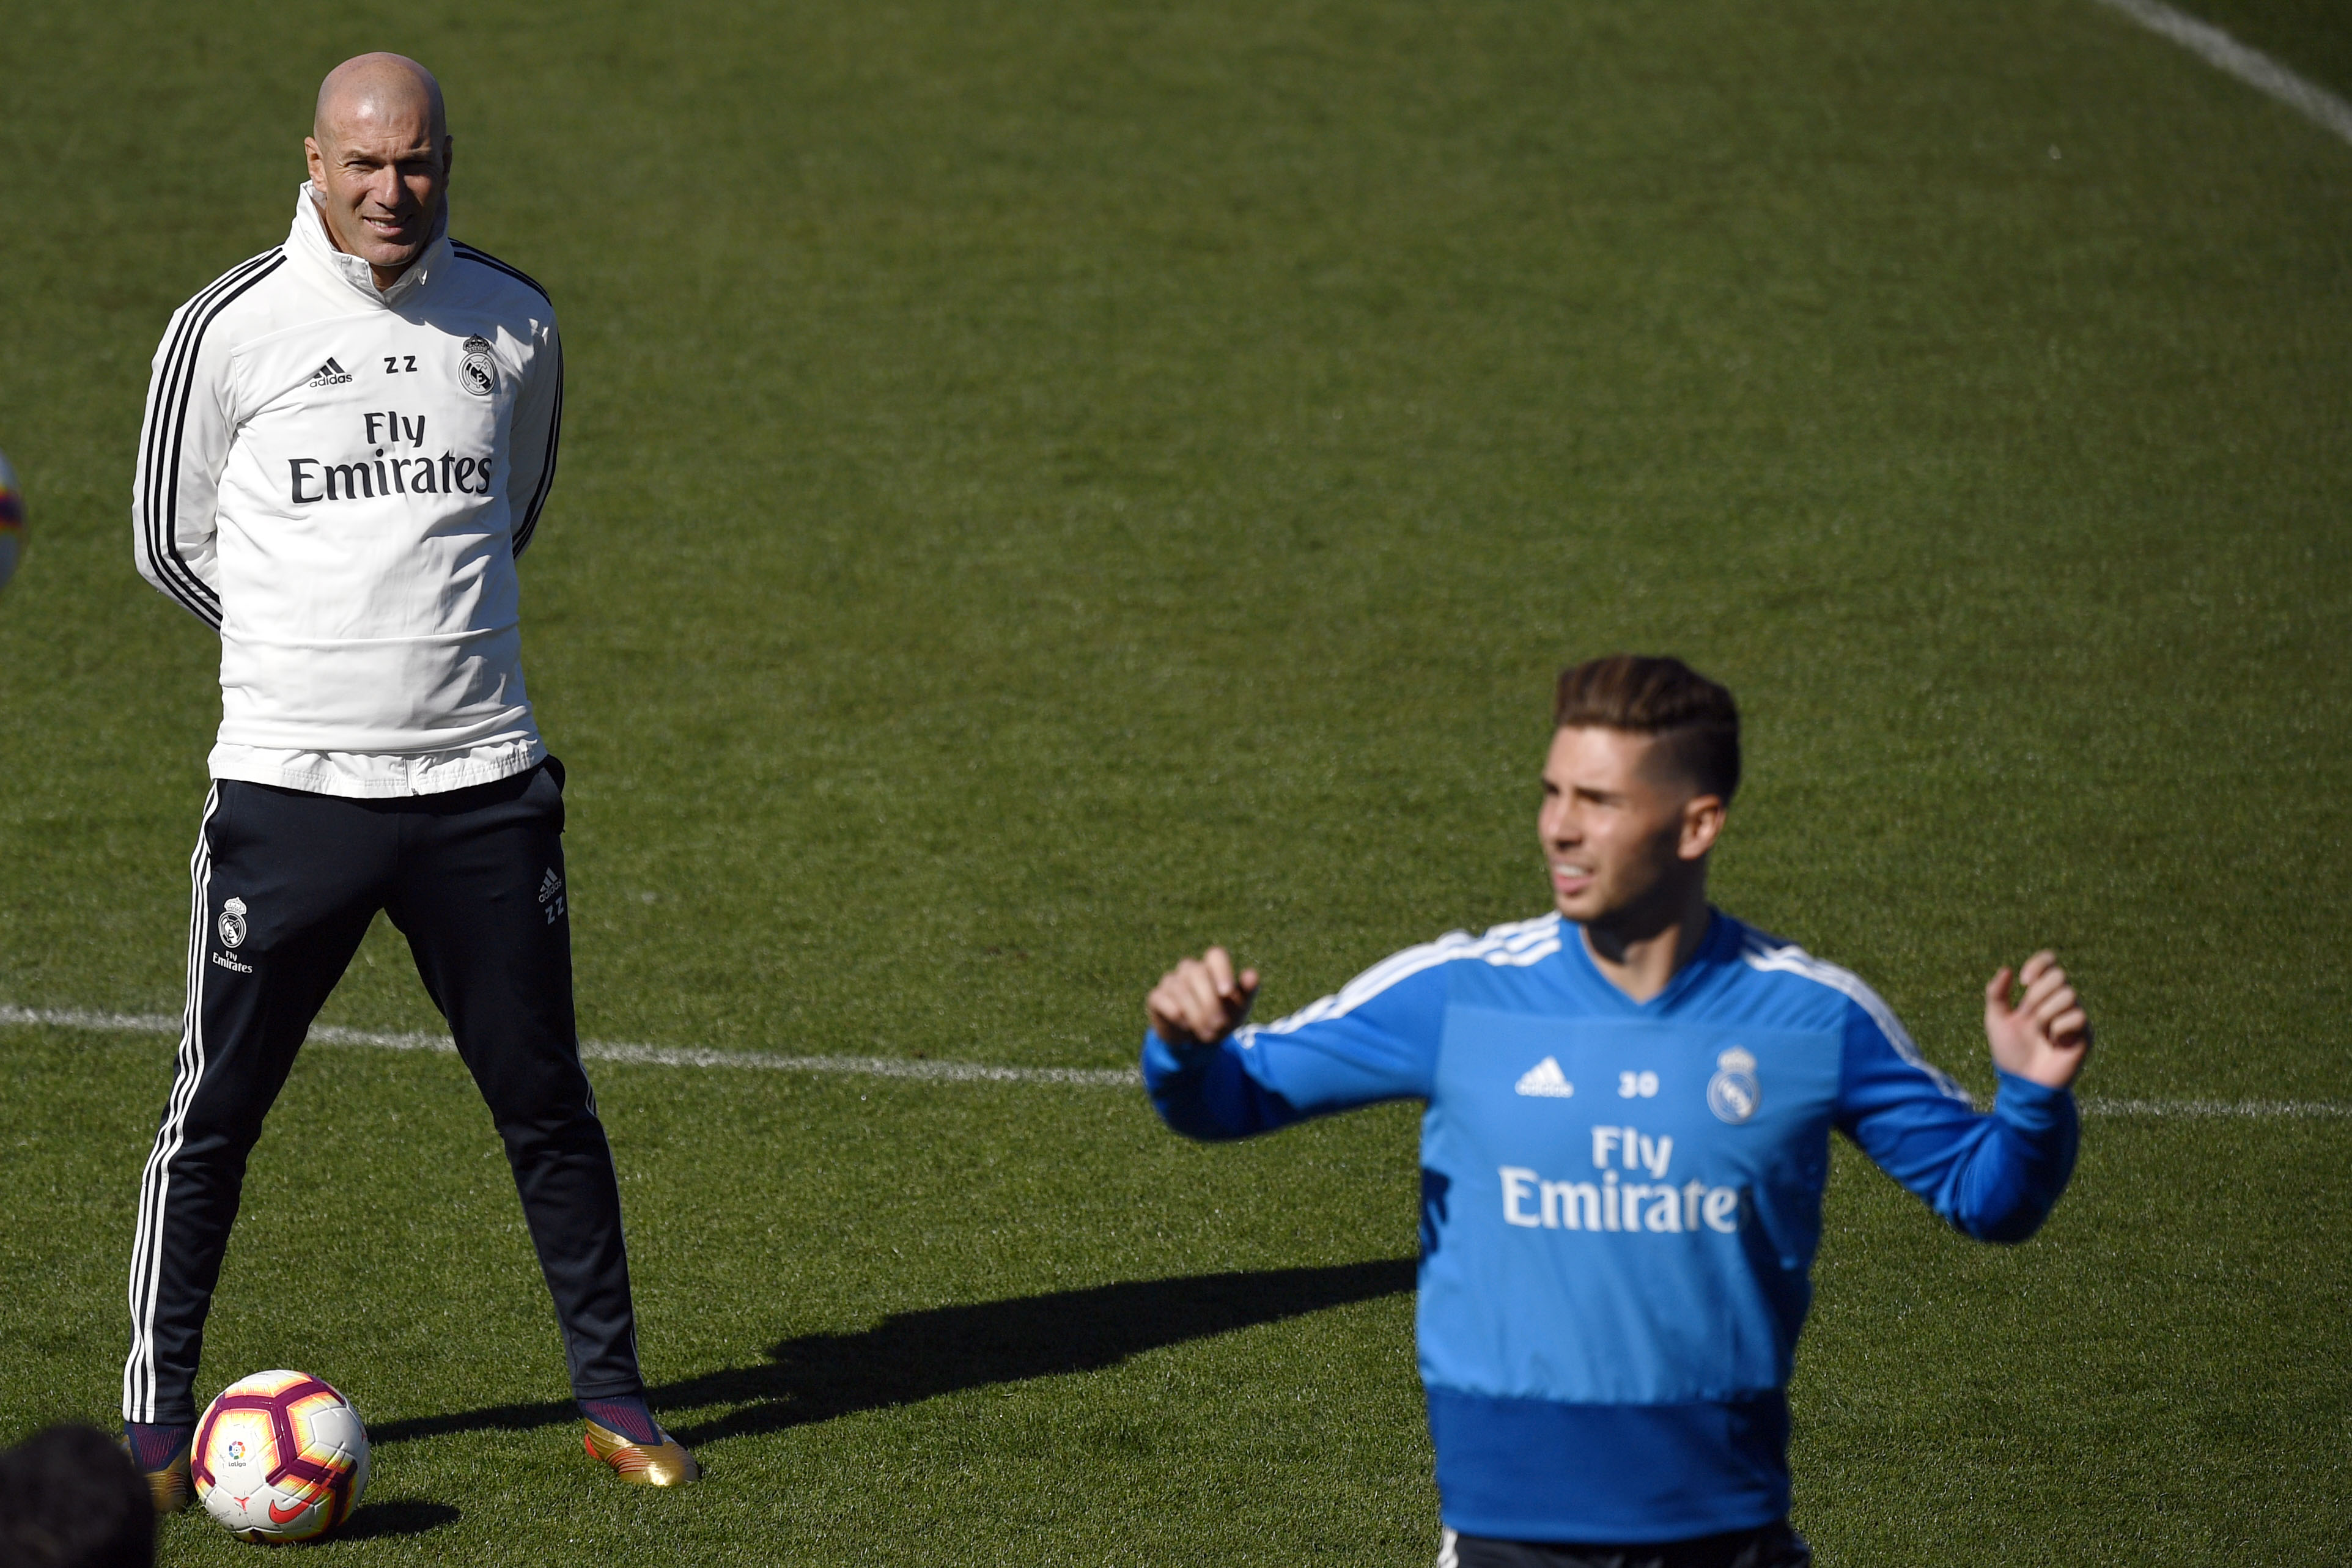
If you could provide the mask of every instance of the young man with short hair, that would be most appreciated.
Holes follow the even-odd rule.
[[[2065,975],[2046,950],[1987,984],[1985,1024],[2000,1085],[1990,1114],[1924,1059],[1884,1001],[1857,977],[1709,906],[1706,873],[1740,773],[1738,713],[1728,692],[1674,659],[1614,655],[1562,674],[1538,823],[1556,912],[1402,951],[1286,1019],[1244,1026],[1259,979],[1216,946],[1172,969],[1150,994],[1142,1069],[1153,1104],[1171,1127],[1198,1139],[1236,1138],[1381,1100],[1425,1101],[1418,1343],[1441,1490],[1442,1568],[1800,1568],[1811,1552],[1789,1526],[1787,1383],[1806,1309],[1833,1126],[1966,1235],[2017,1242],[2035,1231],[2068,1182],[2078,1140],[2071,1085],[2089,1049],[2090,1025]]]

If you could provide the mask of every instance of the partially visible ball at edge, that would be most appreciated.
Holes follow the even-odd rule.
[[[15,473],[4,454],[0,454],[0,589],[4,589],[15,573],[23,553],[26,536],[25,507],[22,493]]]

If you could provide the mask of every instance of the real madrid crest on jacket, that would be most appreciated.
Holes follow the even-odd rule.
[[[1423,1245],[1417,1327],[1445,1524],[1464,1534],[1514,1541],[1661,1542],[1748,1529],[1782,1519],[1790,1506],[1785,1390],[1808,1304],[1832,1126],[1964,1232],[2000,1240],[2032,1231],[2063,1187],[2075,1151],[2072,1097],[2007,1074],[1990,1115],[1924,1061],[1885,1002],[1854,977],[1717,912],[1697,954],[1649,1001],[1636,1004],[1595,968],[1578,928],[1555,915],[1407,949],[1295,1016],[1180,1053],[1151,1035],[1143,1056],[1146,1086],[1169,1124],[1194,1136],[1235,1136],[1383,1099],[1423,1099]]]
[[[461,362],[459,381],[465,391],[477,397],[488,398],[495,395],[499,384],[489,340],[476,334],[467,338],[462,346],[464,357]]]
[[[553,478],[562,400],[562,361],[554,313],[545,294],[520,271],[441,234],[388,290],[374,287],[367,264],[330,246],[305,184],[287,242],[226,273],[177,312],[156,356],[134,484],[135,556],[142,576],[221,632],[223,714],[211,775],[352,797],[412,793],[412,779],[334,758],[415,754],[438,786],[490,781],[533,767],[544,756],[521,675],[516,558],[528,544]]]

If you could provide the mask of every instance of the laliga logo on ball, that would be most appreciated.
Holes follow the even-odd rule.
[[[13,576],[22,553],[26,537],[25,507],[16,475],[4,455],[0,455],[0,588],[4,588]]]
[[[278,1370],[257,1374],[230,1385],[205,1411],[191,1448],[191,1480],[208,1514],[240,1539],[251,1543],[279,1544],[319,1539],[343,1523],[359,1500],[370,1476],[370,1448],[363,1424],[352,1404],[330,1385],[299,1371]]]

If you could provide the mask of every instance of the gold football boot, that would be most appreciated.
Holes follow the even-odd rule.
[[[590,1456],[610,1466],[624,1483],[666,1488],[692,1484],[701,1477],[701,1469],[692,1454],[664,1430],[660,1445],[639,1445],[592,1419],[584,1421],[583,1446]]]
[[[190,1448],[184,1445],[163,1469],[142,1472],[155,1513],[160,1518],[175,1513],[188,1507],[193,1500]],[[121,1445],[126,1454],[131,1452],[126,1439]]]

